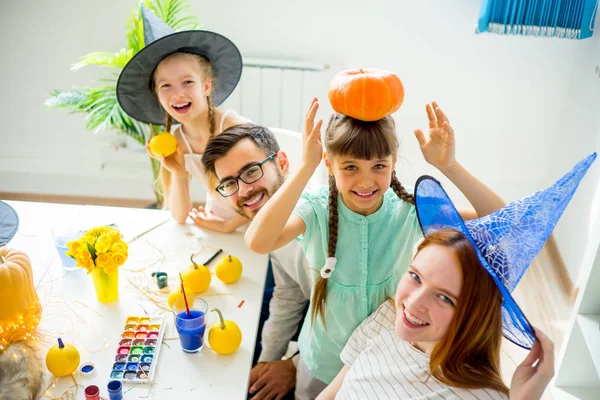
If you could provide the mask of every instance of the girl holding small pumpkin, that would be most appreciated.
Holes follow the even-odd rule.
[[[399,109],[403,96],[402,84],[396,75],[380,70],[352,70],[342,72],[330,85],[330,100],[336,112],[331,117],[325,133],[325,154],[324,158],[320,132],[322,121],[314,122],[319,103],[314,98],[307,114],[305,122],[302,166],[289,178],[255,217],[246,233],[246,242],[251,249],[260,253],[272,252],[295,239],[300,241],[317,276],[313,282],[310,318],[305,320],[299,340],[301,358],[296,387],[296,398],[313,398],[332,381],[343,366],[339,356],[354,329],[393,294],[412,257],[413,246],[422,238],[414,206],[414,198],[397,179],[395,169],[399,146],[391,113]],[[426,106],[430,129],[428,139],[420,129],[415,134],[425,159],[451,180],[465,195],[475,209],[460,213],[464,218],[469,219],[489,214],[505,205],[499,197],[462,167],[454,157],[454,132],[444,112],[434,103]],[[329,172],[329,186],[305,191],[305,187],[323,157]],[[386,104],[377,104],[384,97],[383,93],[391,93]],[[355,90],[355,84],[364,85],[365,90]],[[344,81],[340,90],[336,86],[340,79]],[[359,110],[346,106],[357,103]],[[381,92],[381,82],[388,88]]]
[[[227,128],[248,121],[231,110],[222,110],[218,108],[234,90],[240,78],[242,70],[242,60],[239,50],[229,39],[217,33],[201,30],[175,32],[142,3],[142,13],[146,46],[132,58],[124,68],[117,84],[117,99],[127,114],[139,121],[166,126],[160,144],[156,149],[148,142],[146,148],[149,155],[161,161],[160,179],[163,187],[164,201],[176,221],[183,224],[189,215],[198,226],[212,230],[228,233],[245,224],[248,220],[234,212],[228,202],[211,191],[217,184],[210,184],[201,164],[202,154],[209,140]],[[190,191],[190,175],[202,183],[207,192],[206,207],[193,208]],[[182,124],[170,135],[172,123]]]

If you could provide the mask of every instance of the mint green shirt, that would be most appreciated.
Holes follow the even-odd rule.
[[[343,366],[340,354],[354,330],[389,297],[394,297],[400,279],[412,261],[412,253],[415,245],[422,236],[414,206],[398,198],[391,188],[384,195],[384,201],[379,210],[368,216],[363,216],[348,209],[338,196],[338,237],[336,251],[337,264],[332,275],[328,280],[325,314],[326,326],[319,317],[311,324],[311,309],[305,319],[299,339],[299,348],[302,360],[314,377],[328,384],[332,381]],[[294,211],[306,224],[305,233],[298,238],[307,256],[311,269],[312,282],[311,299],[315,283],[326,260],[329,234],[328,227],[328,187],[323,186],[304,192]]]

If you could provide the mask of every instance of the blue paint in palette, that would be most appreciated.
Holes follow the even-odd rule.
[[[153,355],[144,355],[143,357],[142,355],[141,362],[144,363],[151,363],[153,359]]]
[[[128,362],[125,368],[128,371],[134,371],[138,369],[138,363],[136,362]]]
[[[116,371],[123,371],[125,368],[125,363],[123,362],[118,362],[120,363],[115,363],[113,366],[113,370]]]

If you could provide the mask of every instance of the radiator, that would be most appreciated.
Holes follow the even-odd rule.
[[[221,107],[235,109],[239,114],[250,119],[254,122],[265,126],[282,128],[302,133],[304,122],[304,118],[313,97],[318,97],[320,101],[320,108],[317,118],[321,118],[327,121],[331,112],[327,96],[328,83],[338,70],[327,64],[319,64],[304,62],[250,58],[245,58],[244,63],[244,68],[240,82],[235,90]]]

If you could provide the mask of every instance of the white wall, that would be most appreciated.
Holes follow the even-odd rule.
[[[558,177],[570,169],[574,161],[586,154],[600,150],[600,122],[598,118],[600,107],[600,35],[597,34],[591,38],[582,42],[574,56],[574,66],[571,72],[569,91],[566,98],[564,111],[560,116],[560,123],[558,131],[554,133],[553,147],[549,155],[552,160],[547,181],[550,185],[550,177]],[[591,267],[600,241],[600,167],[596,165],[585,179],[555,231],[555,235],[560,252],[575,282],[579,280],[579,272]]]
[[[405,103],[396,115],[398,131],[403,143],[399,173],[401,181],[411,185],[423,173],[440,176],[423,161],[412,133],[415,127],[427,128],[424,103],[436,99],[451,118],[457,137],[459,160],[509,201],[545,187],[587,153],[600,147],[594,110],[600,105],[594,70],[599,40],[574,41],[473,34],[481,3],[477,0],[370,0],[307,0],[300,2],[269,0],[222,0],[217,2],[193,1],[192,10],[207,28],[229,36],[247,57],[286,59],[333,64],[348,67],[377,67],[390,69],[400,75],[406,87]],[[67,68],[81,55],[98,50],[117,51],[124,45],[125,21],[136,1],[106,0],[101,2],[4,0],[0,16],[1,76],[0,111],[4,125],[0,135],[0,191],[63,193],[152,198],[150,169],[141,153],[107,151],[114,139],[103,140],[84,130],[83,116],[68,115],[60,110],[44,110],[42,104],[51,89],[85,84],[102,73],[92,66],[74,73]],[[578,193],[579,208],[570,207],[556,235],[570,271],[576,277],[584,247],[581,241],[572,239],[582,221],[587,221],[596,182],[588,183],[585,196]],[[585,94],[590,101],[576,100]]]
[[[139,168],[112,169],[109,165],[103,165],[103,158],[98,144],[109,146],[84,129],[84,115],[69,115],[64,111],[44,109],[43,103],[53,89],[90,85],[92,79],[102,76],[103,72],[91,67],[75,72],[69,70],[70,65],[78,60],[79,56],[95,51],[116,51],[123,47],[126,20],[135,2],[117,1],[88,2],[61,0],[53,2],[43,2],[32,0],[10,0],[1,2],[0,29],[2,62],[0,68],[1,84],[0,107],[3,124],[0,149],[0,191],[34,192],[117,197],[152,198],[152,174],[147,160],[141,181]]]

